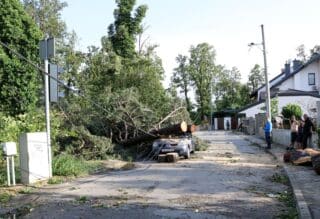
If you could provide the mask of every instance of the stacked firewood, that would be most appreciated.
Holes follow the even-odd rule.
[[[314,149],[309,148],[305,149],[290,149],[286,151],[283,157],[284,162],[291,162],[295,165],[300,165],[313,166],[314,169],[316,173],[320,175],[320,151]]]

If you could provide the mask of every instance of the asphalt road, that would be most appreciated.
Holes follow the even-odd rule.
[[[279,201],[279,194],[289,190],[289,186],[271,180],[271,176],[281,176],[282,170],[275,162],[274,158],[263,150],[247,142],[240,137],[229,132],[199,132],[195,135],[211,144],[206,152],[196,152],[189,161],[182,159],[177,163],[161,163],[151,162],[137,163],[138,168],[128,171],[112,172],[80,179],[70,183],[46,187],[16,198],[12,203],[29,205],[26,212],[16,216],[27,218],[272,218],[284,214],[288,209],[284,203]]]

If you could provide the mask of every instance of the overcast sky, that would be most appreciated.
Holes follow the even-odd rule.
[[[162,59],[166,74],[165,86],[167,86],[173,69],[176,65],[175,58],[178,54],[187,54],[191,45],[207,42],[215,47],[217,55],[216,59],[218,64],[224,65],[228,68],[235,66],[241,71],[243,81],[247,81],[248,73],[255,63],[263,65],[263,58],[261,50],[257,47],[249,50],[248,43],[252,42],[261,43],[261,32],[260,25],[264,23],[265,29],[269,78],[276,76],[283,67],[286,60],[295,58],[297,46],[303,44],[309,49],[320,42],[320,12],[320,0],[314,0],[228,0],[137,0],[137,4],[147,4],[149,8],[144,23],[150,27],[145,34],[150,37],[150,43],[159,45],[157,52]],[[75,30],[80,40],[78,47],[85,52],[88,45],[100,46],[100,37],[106,35],[108,25],[113,22],[113,12],[115,5],[114,0],[92,0],[88,1],[66,0],[68,5],[63,14],[63,18],[66,22],[69,30]]]

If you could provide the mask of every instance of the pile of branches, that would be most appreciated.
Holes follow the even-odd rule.
[[[89,149],[94,152],[97,144],[102,145],[104,141],[108,143],[102,147],[102,152],[112,153],[112,148],[110,144],[120,145],[124,142],[130,142],[130,139],[134,139],[140,136],[151,136],[153,140],[154,137],[159,135],[156,130],[186,121],[189,125],[191,123],[188,111],[184,106],[173,106],[171,111],[167,110],[167,113],[162,116],[142,104],[135,92],[129,89],[118,92],[114,92],[107,96],[98,96],[94,101],[100,105],[92,104],[92,101],[84,100],[79,97],[73,97],[72,101],[60,104],[60,110],[64,112],[65,122],[64,127],[68,130],[72,127],[73,132],[66,132],[63,136],[58,139],[59,149],[63,151],[67,148],[74,154],[80,154]],[[140,141],[135,142],[130,143],[134,144],[149,145]]]

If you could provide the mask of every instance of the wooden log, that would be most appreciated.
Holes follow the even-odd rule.
[[[120,144],[124,146],[135,145],[142,142],[147,142],[152,141],[164,135],[180,135],[184,133],[188,130],[188,126],[186,122],[182,121],[184,122],[160,129],[157,130],[157,129],[152,130],[148,133],[143,134],[139,136],[129,139],[126,141],[120,142]]]
[[[315,156],[320,155],[320,151],[318,150],[316,150],[311,148],[307,148],[303,150],[307,153],[307,154],[311,156]]]
[[[182,134],[186,132],[187,132],[188,127],[187,123],[183,121],[182,123],[177,124],[164,128],[158,130],[155,132],[159,135],[177,135]]]
[[[192,133],[196,131],[196,125],[192,124],[193,125],[188,125],[187,127],[187,131],[188,133]]]
[[[311,156],[304,156],[302,157],[301,157],[297,159],[292,162],[294,165],[310,165],[312,164],[311,160]]]
[[[158,155],[158,162],[166,162],[167,160],[166,154],[162,154]]]
[[[320,155],[315,155],[317,156],[313,156],[311,159],[312,161],[312,165],[315,172],[319,175],[320,175]]]
[[[178,153],[167,153],[166,156],[168,162],[174,163],[178,161],[179,157]]]

